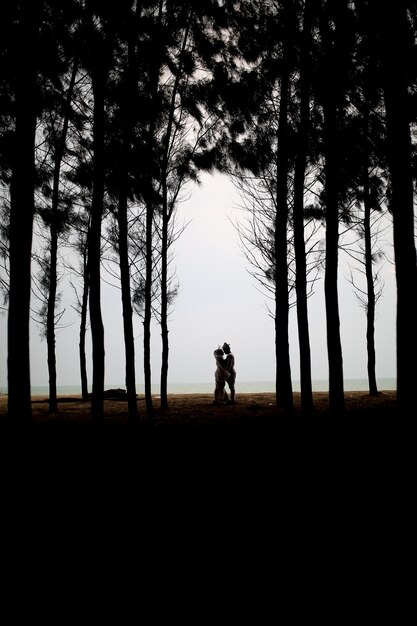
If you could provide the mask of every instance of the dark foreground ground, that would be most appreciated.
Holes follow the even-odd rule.
[[[11,499],[3,498],[4,519],[23,506],[18,522],[41,548],[38,538],[57,534],[66,541],[75,535],[91,546],[93,539],[102,559],[111,540],[118,546],[128,540],[127,555],[134,541],[142,548],[153,549],[157,545],[177,549],[176,564],[183,558],[183,546],[187,544],[199,565],[216,553],[216,545],[222,541],[226,556],[232,545],[235,563],[246,564],[249,552],[266,558],[274,554],[273,566],[280,562],[278,551],[284,548],[292,554],[291,563],[298,571],[309,550],[315,549],[311,563],[321,568],[324,544],[334,559],[328,570],[354,556],[355,582],[361,570],[357,546],[372,547],[374,563],[385,564],[388,541],[400,541],[403,533],[398,531],[416,517],[411,514],[415,490],[415,443],[413,406],[408,415],[397,415],[394,391],[383,391],[376,399],[363,392],[346,392],[346,410],[343,416],[329,414],[327,393],[315,393],[315,417],[300,416],[299,395],[295,394],[295,415],[289,418],[277,410],[273,394],[237,394],[237,405],[213,406],[212,395],[171,395],[169,410],[162,411],[156,396],[153,426],[146,421],[143,398],[138,399],[140,418],[136,427],[129,426],[125,400],[106,399],[104,424],[93,426],[89,404],[75,397],[60,398],[58,414],[49,414],[45,398],[33,398],[33,423],[29,429],[10,428],[6,422],[7,398],[0,398],[0,450],[2,495],[9,489]],[[393,534],[393,518],[397,529]]]
[[[391,455],[398,454],[397,446],[411,442],[407,434],[413,411],[410,406],[410,415],[397,415],[394,391],[383,391],[375,398],[364,392],[355,391],[345,393],[345,411],[343,415],[332,415],[329,411],[327,392],[314,392],[315,415],[307,418],[301,414],[300,394],[295,393],[295,411],[293,416],[286,415],[276,407],[274,393],[238,394],[236,405],[213,405],[213,397],[209,394],[177,394],[169,396],[169,410],[161,410],[158,397],[154,397],[154,416],[151,424],[145,415],[144,397],[138,397],[139,419],[136,425],[129,424],[126,401],[115,398],[105,399],[105,417],[103,423],[97,426],[92,422],[89,402],[83,402],[78,396],[66,396],[59,398],[58,413],[50,414],[46,397],[34,397],[32,405],[33,413],[32,425],[22,433],[7,424],[7,397],[0,398],[0,420],[5,442],[9,433],[31,442],[33,452],[43,449],[49,454],[68,448],[74,454],[92,453],[113,456],[145,456],[154,452],[177,457],[177,465],[186,455],[198,462],[200,453],[210,451],[220,456],[237,455],[250,460],[251,456],[266,459],[290,459],[296,456],[315,457],[319,459],[320,455],[354,454],[374,451],[382,455],[387,447]]]

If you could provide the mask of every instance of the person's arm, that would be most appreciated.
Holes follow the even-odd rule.
[[[225,360],[221,357],[217,355],[215,351],[213,352],[218,367],[221,371],[223,375],[226,379],[230,376],[230,372],[226,369],[225,364]]]

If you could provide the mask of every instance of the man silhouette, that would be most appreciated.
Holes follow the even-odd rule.
[[[224,368],[231,374],[226,380],[230,390],[231,399],[230,402],[235,404],[235,384],[236,376],[235,363],[235,359],[229,344],[225,342],[222,347],[224,352],[226,356],[224,363]]]

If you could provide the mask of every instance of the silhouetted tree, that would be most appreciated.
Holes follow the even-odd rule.
[[[314,412],[312,387],[311,360],[307,298],[308,293],[306,252],[304,222],[304,203],[307,165],[310,154],[309,145],[310,141],[310,123],[312,55],[313,51],[312,34],[314,19],[317,15],[318,5],[317,0],[305,0],[303,12],[299,19],[303,23],[300,27],[298,63],[299,69],[299,111],[295,142],[294,177],[294,200],[293,213],[294,247],[296,270],[296,276],[295,285],[297,297],[297,323],[299,342],[300,366],[301,406],[303,415],[310,415]]]
[[[49,106],[49,114],[45,122],[44,133],[48,133],[46,143],[48,151],[52,156],[51,173],[52,182],[45,180],[43,184],[43,191],[47,196],[46,205],[40,209],[41,216],[49,231],[49,250],[43,262],[43,282],[46,287],[46,300],[45,315],[47,350],[47,357],[49,377],[49,410],[54,412],[58,410],[57,401],[56,339],[55,330],[57,319],[56,310],[58,279],[58,249],[59,239],[62,234],[69,226],[68,214],[72,201],[59,190],[62,186],[61,175],[61,170],[64,157],[67,150],[67,137],[71,114],[71,106],[78,65],[75,59],[72,66],[66,91],[62,95],[61,102],[53,102],[56,108],[62,107],[62,115],[55,115]]]
[[[375,15],[379,38],[379,49],[382,68],[384,101],[386,114],[386,148],[390,179],[390,194],[389,203],[393,218],[393,229],[397,290],[397,399],[400,410],[405,413],[409,411],[413,401],[413,387],[416,377],[416,369],[409,354],[415,354],[417,349],[417,300],[416,296],[417,280],[412,162],[412,144],[410,122],[416,120],[411,108],[412,96],[411,84],[416,84],[415,66],[416,57],[416,2],[409,1],[392,6],[380,5],[374,2],[370,3]]]
[[[288,179],[290,164],[289,99],[290,76],[293,69],[292,39],[290,34],[294,27],[294,12],[293,3],[278,3],[268,2],[261,5],[247,2],[242,4],[241,11],[232,22],[233,27],[227,63],[216,69],[215,73],[220,99],[217,107],[225,118],[225,137],[219,141],[219,149],[225,153],[220,166],[227,170],[237,168],[234,173],[241,182],[250,171],[260,181],[259,186],[269,191],[270,199],[265,203],[261,198],[260,203],[273,213],[270,244],[263,242],[261,255],[266,259],[271,258],[271,266],[267,270],[274,289],[274,308],[276,355],[276,385],[277,403],[291,413],[293,407],[291,373],[289,357],[288,325],[289,305],[288,264]],[[256,187],[256,182],[251,188],[252,193]]]
[[[42,2],[35,0],[31,3],[23,2],[16,3],[9,26],[11,30],[9,45],[9,62],[14,70],[14,77],[11,85],[14,95],[14,133],[11,159],[10,210],[10,279],[8,323],[8,418],[17,424],[28,424],[31,419],[31,400],[29,346],[29,319],[31,284],[31,255],[34,206],[35,170],[34,160],[36,121],[40,103],[39,87],[37,77],[41,56],[39,37],[42,20]]]
[[[115,42],[112,11],[117,8],[91,0],[86,0],[84,24],[86,40],[81,53],[81,60],[88,70],[91,78],[93,97],[93,131],[92,192],[91,221],[89,233],[88,265],[89,273],[89,302],[93,360],[92,393],[91,411],[93,420],[98,423],[102,422],[104,415],[104,393],[105,359],[104,331],[101,308],[101,276],[100,267],[101,263],[102,225],[104,210],[105,180],[106,104],[107,82],[113,58]]]
[[[350,98],[353,110],[348,134],[351,138],[349,145],[350,158],[349,175],[351,180],[348,184],[351,188],[353,198],[358,207],[364,207],[356,230],[360,238],[356,249],[351,254],[358,260],[365,277],[365,289],[361,289],[352,276],[352,282],[359,300],[366,311],[367,325],[366,331],[367,353],[367,366],[369,389],[370,395],[377,395],[375,331],[375,317],[376,305],[382,293],[374,263],[381,257],[381,251],[377,248],[378,240],[379,223],[381,216],[384,188],[383,179],[385,167],[385,160],[383,152],[383,142],[384,130],[382,118],[382,97],[380,64],[376,52],[376,34],[371,26],[372,20],[368,4],[359,2],[355,6],[356,12],[357,38],[354,83]]]
[[[72,306],[80,317],[79,330],[79,357],[80,375],[82,399],[89,400],[86,351],[86,341],[88,317],[89,283],[88,261],[89,231],[91,216],[87,210],[78,214],[72,221],[73,231],[75,238],[73,245],[80,258],[79,268],[71,264],[66,268],[81,281],[81,289],[78,288],[74,279],[69,279],[75,295],[76,303]]]
[[[328,360],[329,366],[329,400],[330,410],[339,414],[344,411],[344,388],[342,351],[340,335],[340,323],[338,291],[339,204],[342,190],[340,180],[340,173],[343,169],[344,154],[343,131],[345,125],[346,95],[348,87],[348,73],[350,64],[352,41],[352,14],[346,1],[325,0],[321,9],[320,18],[321,65],[319,101],[323,110],[323,128],[324,184],[323,195],[325,210],[326,233],[325,290]]]
[[[114,98],[116,102],[110,146],[113,154],[108,157],[114,159],[114,180],[109,176],[108,186],[110,195],[115,197],[117,204],[116,214],[117,222],[116,246],[119,258],[125,353],[125,377],[128,402],[129,419],[131,423],[135,423],[138,415],[136,387],[135,356],[129,251],[128,214],[129,201],[133,194],[133,184],[132,167],[135,160],[130,157],[134,140],[134,130],[139,117],[138,80],[138,54],[142,6],[140,2],[134,3],[127,2],[118,16],[120,47],[117,70],[114,79]]]
[[[198,163],[207,146],[219,131],[220,119],[206,108],[206,99],[211,90],[212,76],[209,65],[205,57],[205,46],[209,40],[212,47],[220,36],[223,20],[219,18],[224,14],[216,1],[200,6],[190,2],[167,6],[168,29],[171,34],[170,54],[167,58],[162,87],[164,114],[160,121],[162,134],[159,172],[160,208],[159,221],[160,243],[160,317],[162,344],[161,380],[160,390],[162,408],[168,408],[167,388],[169,357],[169,336],[168,319],[169,309],[177,290],[169,271],[170,254],[173,244],[183,231],[182,227],[176,229],[175,216],[185,185],[190,181],[198,180],[199,168]],[[218,32],[211,26],[216,15]],[[201,44],[202,37],[205,43]]]

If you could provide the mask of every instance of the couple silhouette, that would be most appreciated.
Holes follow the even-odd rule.
[[[236,376],[234,355],[233,355],[229,344],[224,343],[222,347],[218,347],[214,352],[214,356],[216,363],[215,380],[214,403],[219,404],[230,403],[235,404],[235,384]],[[225,387],[226,381],[230,390],[230,401]]]

